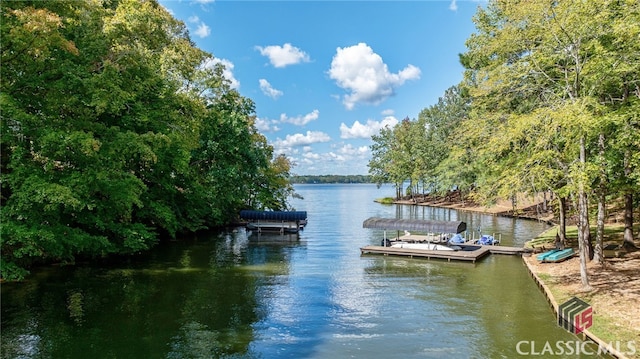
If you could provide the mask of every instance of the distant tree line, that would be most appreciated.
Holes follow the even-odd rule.
[[[624,244],[633,248],[633,210],[638,208],[640,187],[640,25],[640,3],[636,1],[536,1],[492,1],[480,8],[474,18],[477,30],[466,42],[467,51],[459,56],[465,70],[463,82],[448,89],[438,103],[423,110],[415,120],[405,119],[393,128],[384,128],[375,136],[369,170],[375,183],[395,183],[401,196],[405,180],[409,185],[408,193],[445,192],[455,188],[479,202],[489,204],[501,198],[516,198],[517,194],[554,193],[560,240],[565,241],[565,228],[569,207],[577,219],[582,285],[589,288],[585,262],[591,259],[603,263],[603,231],[608,203],[622,202],[624,207]],[[590,230],[590,224],[596,219],[595,242]]]
[[[371,176],[367,175],[295,175],[291,176],[291,183],[306,184],[315,184],[342,183],[372,183]]]
[[[32,264],[53,261],[72,262],[77,258],[134,253],[151,248],[161,236],[175,237],[179,234],[228,224],[242,208],[284,210],[294,190],[288,179],[291,164],[285,156],[274,156],[273,149],[255,128],[254,101],[239,95],[223,76],[223,67],[209,54],[195,47],[184,24],[176,19],[154,0],[70,1],[4,1],[0,9],[1,62],[0,87],[1,127],[1,276],[5,279],[22,278]]]

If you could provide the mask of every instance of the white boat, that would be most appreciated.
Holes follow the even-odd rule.
[[[426,250],[439,251],[437,250],[448,251],[453,251],[457,248],[444,245],[432,243],[415,243],[399,242],[395,242],[389,247],[396,248],[417,249]]]
[[[419,235],[421,234],[413,234],[409,232],[405,231],[405,235],[396,238],[397,241],[403,242],[426,242],[433,243],[446,244],[450,238],[450,234],[442,233],[438,234],[430,233]]]

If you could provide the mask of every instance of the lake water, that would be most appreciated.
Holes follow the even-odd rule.
[[[434,208],[376,204],[372,200],[394,194],[393,188],[364,184],[345,185],[296,185],[304,200],[293,200],[296,210],[308,211],[308,225],[298,236],[256,235],[239,228],[222,233],[209,233],[162,245],[145,255],[109,263],[81,263],[72,267],[56,267],[37,270],[25,282],[2,284],[2,358],[416,358],[513,358],[523,351],[538,353],[546,342],[573,341],[577,338],[557,326],[554,314],[518,256],[489,255],[476,264],[360,254],[360,247],[381,242],[382,231],[361,228],[367,217],[417,218],[465,221],[469,229],[481,229],[483,233],[501,233],[503,245],[521,245],[547,228],[542,223]]]

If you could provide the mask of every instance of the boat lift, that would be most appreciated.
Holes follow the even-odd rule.
[[[457,234],[465,231],[467,227],[465,222],[457,221],[443,221],[431,220],[409,219],[396,219],[375,217],[371,217],[363,222],[363,228],[367,228],[380,229],[384,230],[383,239],[383,246],[386,247],[388,242],[386,235],[386,230],[397,230],[399,239],[399,231],[418,231],[430,233],[452,233]]]

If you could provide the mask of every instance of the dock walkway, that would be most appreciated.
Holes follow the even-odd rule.
[[[473,263],[489,254],[497,254],[514,255],[528,253],[527,249],[519,247],[513,247],[494,245],[495,246],[483,245],[470,245],[464,244],[459,246],[464,249],[455,251],[441,250],[428,250],[416,249],[398,248],[379,246],[366,246],[361,248],[361,254],[373,254],[392,255],[414,257],[430,259],[432,258],[441,259],[473,262]]]

